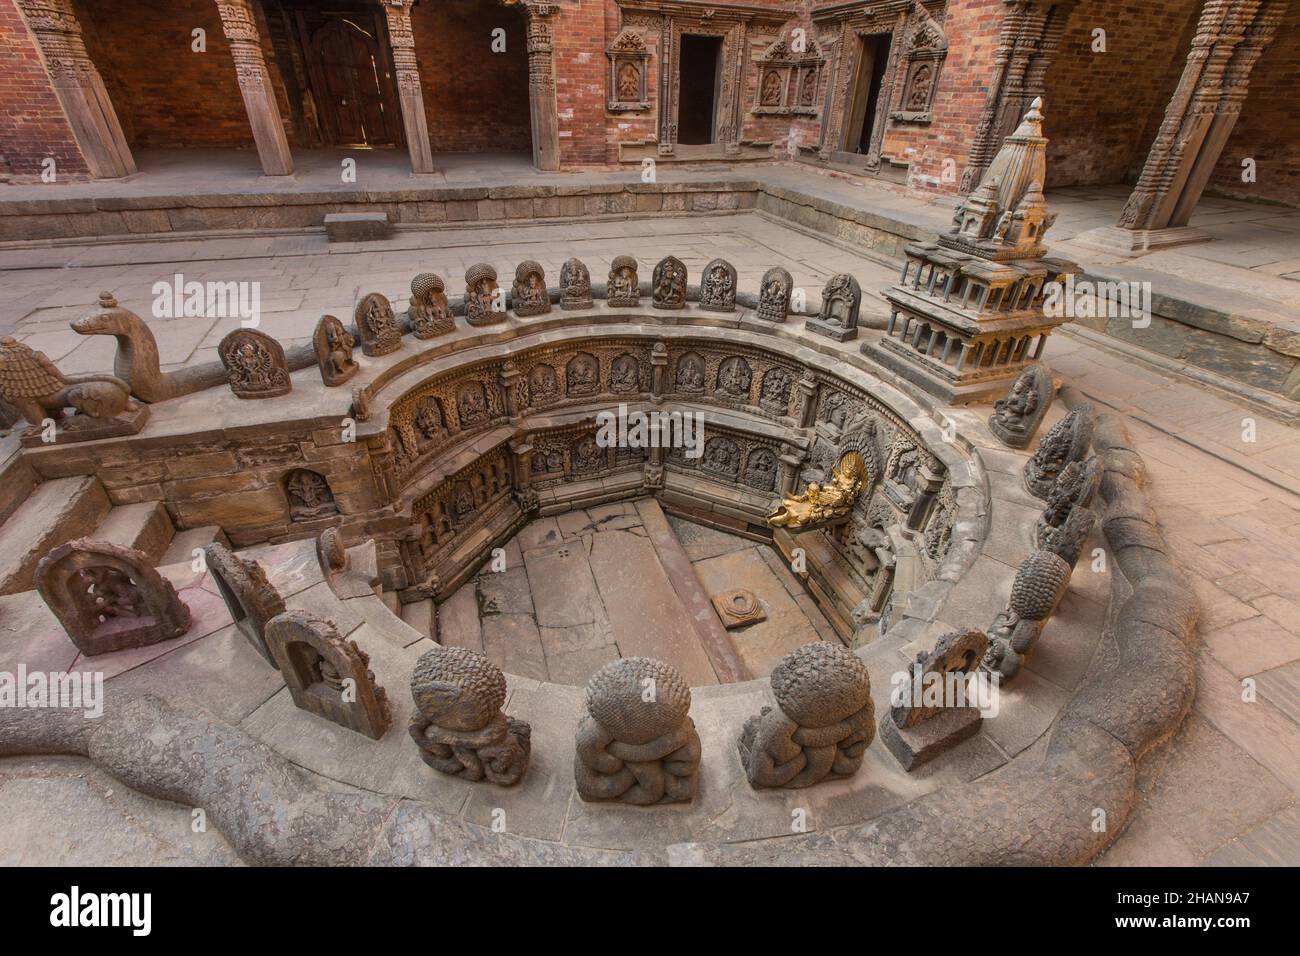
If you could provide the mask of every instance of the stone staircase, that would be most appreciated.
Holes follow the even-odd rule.
[[[143,551],[156,567],[192,560],[194,550],[216,541],[228,543],[221,527],[210,526],[178,531],[160,501],[114,506],[100,481],[92,476],[76,476],[40,482],[12,507],[0,527],[0,596],[32,589],[36,565],[51,549],[81,536],[99,539]]]

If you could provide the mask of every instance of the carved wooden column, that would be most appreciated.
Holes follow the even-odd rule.
[[[1185,228],[1238,117],[1252,68],[1274,35],[1286,5],[1284,0],[1206,0],[1180,83],[1167,108],[1162,125],[1148,155],[1141,176],[1118,222],[1121,229],[1141,231]],[[1139,245],[1163,244],[1146,237]]]
[[[508,6],[522,6],[527,19],[527,48],[529,60],[529,88],[532,141],[534,165],[539,170],[554,171],[559,169],[558,113],[554,58],[553,18],[559,11],[559,5],[541,0],[501,0]]]
[[[134,174],[137,169],[104,83],[85,47],[80,26],[72,9],[71,0],[18,0],[18,6],[41,54],[54,91],[67,117],[69,124],[92,178],[114,178]]]
[[[266,175],[290,175],[293,171],[293,161],[263,53],[251,0],[216,0],[225,36],[230,43],[238,81],[263,170]]]
[[[411,22],[411,10],[414,0],[381,0],[386,18],[400,101],[400,106],[412,169],[416,173],[432,173],[434,169],[428,126]]]

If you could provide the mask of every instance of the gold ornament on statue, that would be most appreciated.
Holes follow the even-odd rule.
[[[783,498],[782,504],[767,517],[768,525],[798,530],[812,530],[841,522],[847,519],[868,478],[865,461],[859,452],[851,452],[843,456],[832,473],[831,481],[825,484],[814,482],[809,484],[803,493],[792,497]]]

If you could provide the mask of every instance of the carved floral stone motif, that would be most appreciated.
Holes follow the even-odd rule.
[[[560,285],[561,291],[560,306],[562,310],[579,310],[593,308],[593,300],[589,270],[586,265],[576,258],[570,258],[562,265],[560,273]]]
[[[707,264],[702,273],[699,297],[699,305],[702,310],[717,312],[734,312],[737,288],[737,276],[735,268],[728,262],[722,259],[716,259]]]
[[[692,694],[678,672],[671,666],[655,659],[635,657],[614,660],[593,674],[586,687],[586,711],[579,724],[576,736],[575,782],[578,794],[585,801],[618,801],[639,806],[691,801],[697,792],[701,744],[689,711]],[[652,685],[654,694],[645,692]]]
[[[445,293],[445,283],[441,276],[431,273],[421,273],[412,279],[408,317],[413,333],[417,339],[425,340],[455,331],[454,316]]]
[[[368,294],[361,299],[354,312],[354,322],[361,338],[363,354],[374,357],[390,354],[401,348],[402,333],[389,300],[378,292]]]
[[[879,723],[882,740],[907,771],[913,770],[978,732],[983,719],[978,707],[969,703],[973,698],[963,694],[972,675],[976,676],[988,646],[988,637],[978,628],[942,635],[931,653],[920,652],[910,670],[910,678]]]
[[[635,307],[639,305],[640,291],[636,260],[632,256],[620,255],[612,261],[608,279],[606,297],[607,304],[612,307]]]
[[[759,715],[747,719],[737,745],[748,780],[754,788],[804,788],[828,779],[843,779],[856,773],[875,734],[875,714],[868,671],[860,658],[840,644],[818,641],[804,645],[787,655],[771,672],[770,681],[776,707],[763,707]]]
[[[0,397],[29,423],[22,440],[25,446],[41,445],[43,423],[48,417],[57,424],[56,438],[61,441],[80,441],[134,434],[143,428],[149,417],[149,408],[131,398],[129,385],[124,381],[109,375],[83,375],[65,376],[43,352],[37,352],[7,335],[0,339]],[[67,407],[75,410],[73,415],[65,416]]]
[[[518,265],[512,290],[512,305],[517,316],[524,317],[545,314],[551,312],[551,303],[542,266],[534,260],[526,260]]]
[[[34,578],[36,589],[81,653],[90,656],[147,646],[184,635],[192,625],[189,609],[179,598],[173,586],[153,568],[146,553],[103,541],[81,538],[55,548],[38,563]]]
[[[792,277],[788,271],[779,267],[774,267],[766,272],[762,278],[756,317],[764,321],[784,322],[788,313],[792,288]]]
[[[861,296],[860,286],[855,278],[848,274],[839,274],[832,277],[823,288],[820,310],[817,316],[806,321],[805,329],[841,342],[857,338],[857,327]]]
[[[1023,471],[1024,482],[1027,490],[1036,497],[1046,500],[1059,474],[1070,462],[1082,460],[1087,453],[1091,443],[1093,424],[1093,415],[1091,405],[1084,403],[1075,408],[1048,431],[1040,441],[1038,448],[1026,464]]]
[[[285,489],[292,521],[307,521],[338,514],[338,508],[327,480],[322,474],[306,469],[296,469],[287,475],[285,481]]]
[[[323,315],[313,335],[313,346],[324,386],[331,387],[343,385],[357,373],[359,368],[353,357],[355,339],[338,318],[331,315]]]
[[[531,750],[531,727],[527,722],[506,716],[502,710],[508,692],[503,672],[482,655],[460,646],[434,647],[420,655],[411,678],[411,692],[419,714],[413,718],[408,731],[420,749],[423,761],[435,770],[470,781],[485,780],[501,786],[514,786],[526,772]]]
[[[284,600],[270,584],[265,571],[257,561],[240,557],[218,541],[204,548],[205,562],[237,628],[264,659],[278,669],[279,665],[267,647],[264,629],[270,620],[285,611]]]
[[[385,690],[377,684],[369,665],[369,657],[355,642],[341,637],[333,623],[320,619],[305,611],[291,610],[275,616],[266,624],[266,642],[297,707],[376,740],[382,738],[392,722],[391,708]]]
[[[1043,365],[1035,364],[1022,371],[1013,382],[1006,396],[995,402],[995,411],[988,421],[990,431],[1005,444],[1014,448],[1024,448],[1028,446],[1055,396],[1055,385],[1049,371]]]
[[[292,385],[283,349],[277,341],[263,332],[253,329],[236,329],[225,336],[218,345],[218,353],[227,372],[231,389],[240,399],[257,399],[281,396],[290,393]]]
[[[466,321],[472,326],[479,327],[504,322],[506,318],[503,294],[499,288],[496,270],[490,264],[478,263],[468,268],[465,274],[466,291],[465,296],[465,309]]]
[[[687,283],[687,271],[683,263],[675,257],[667,256],[656,265],[652,277],[652,307],[660,309],[681,309],[686,305]]]

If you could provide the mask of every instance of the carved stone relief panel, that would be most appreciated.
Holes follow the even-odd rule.
[[[816,38],[806,37],[802,51],[795,49],[796,41],[792,38],[781,37],[770,45],[757,60],[758,80],[756,87],[756,100],[751,111],[758,115],[775,114],[816,115],[818,111],[817,91],[825,58]]]
[[[650,106],[648,92],[648,74],[649,52],[643,39],[636,31],[624,28],[605,52],[609,62],[607,109],[613,112],[637,112],[647,110]]]

